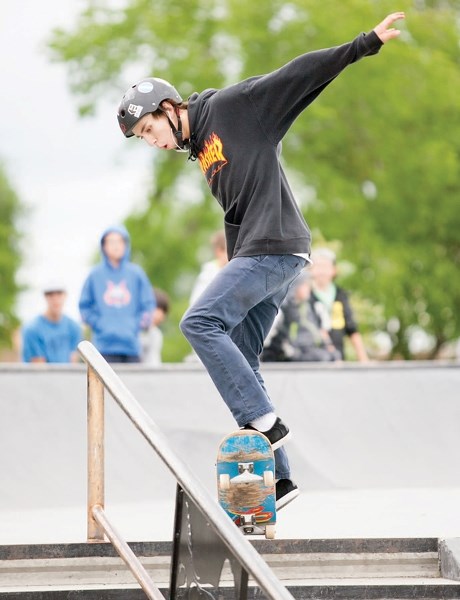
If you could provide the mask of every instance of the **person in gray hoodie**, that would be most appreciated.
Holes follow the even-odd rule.
[[[259,430],[267,436],[275,450],[276,468],[276,505],[279,509],[298,496],[299,490],[292,478],[284,444],[290,437],[289,427],[276,414],[259,369],[259,357],[278,310],[290,286],[310,258],[310,232],[291,190],[280,162],[281,141],[294,121],[346,67],[364,57],[377,54],[384,43],[396,38],[400,32],[392,25],[405,14],[398,12],[389,15],[368,34],[362,34],[347,44],[301,55],[275,71],[248,79],[221,89],[209,89],[192,95],[185,103],[176,89],[164,79],[148,77],[131,86],[124,95],[118,109],[118,123],[125,137],[137,136],[155,148],[188,152],[190,159],[197,160],[212,193],[223,209],[229,262],[216,276],[197,301],[188,309],[181,322],[181,329],[204,365],[239,426]]]

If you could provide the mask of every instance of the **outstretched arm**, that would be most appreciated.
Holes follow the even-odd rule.
[[[379,38],[384,43],[399,36],[401,32],[397,28],[391,27],[395,21],[405,18],[405,12],[396,12],[389,15],[380,23],[374,28],[374,31]]]
[[[361,34],[351,42],[334,47],[311,52],[301,55],[275,71],[262,76],[251,78],[246,81],[248,95],[259,117],[268,139],[277,144],[283,137],[297,116],[320,95],[320,94],[346,67],[364,57],[376,54],[385,42],[400,35],[400,31],[392,27],[395,21],[404,17],[404,12],[397,12],[389,15],[368,34]]]

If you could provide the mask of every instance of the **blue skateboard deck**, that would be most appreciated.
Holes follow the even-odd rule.
[[[275,463],[273,451],[269,440],[259,432],[251,430],[240,430],[226,436],[222,441],[219,447],[216,466],[217,470],[217,483],[219,503],[245,535],[264,535],[267,539],[275,538],[276,509],[275,488]]]

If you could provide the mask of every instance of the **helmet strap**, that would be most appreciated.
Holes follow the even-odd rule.
[[[176,151],[180,152],[184,152],[188,151],[189,147],[189,143],[184,141],[183,139],[182,122],[180,116],[180,110],[175,106],[175,110],[178,121],[178,127],[176,127],[170,118],[167,112],[163,111],[168,120],[177,146]]]

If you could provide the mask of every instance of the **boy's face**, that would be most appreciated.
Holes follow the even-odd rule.
[[[47,306],[49,312],[53,314],[59,314],[62,312],[63,308],[66,298],[65,292],[61,291],[53,291],[45,293],[45,299]]]
[[[314,280],[318,285],[322,284],[329,283],[333,281],[336,275],[336,267],[334,263],[327,258],[323,257],[314,258],[313,264],[311,267],[311,273]]]
[[[151,113],[144,116],[133,128],[133,132],[135,136],[146,141],[148,145],[164,150],[173,150],[177,148],[171,127],[167,118],[164,114],[155,119]],[[172,114],[173,122],[175,122]]]
[[[111,232],[104,237],[103,247],[106,257],[110,260],[117,261],[121,261],[125,254],[126,248],[126,244],[124,239],[122,235],[116,232]]]

